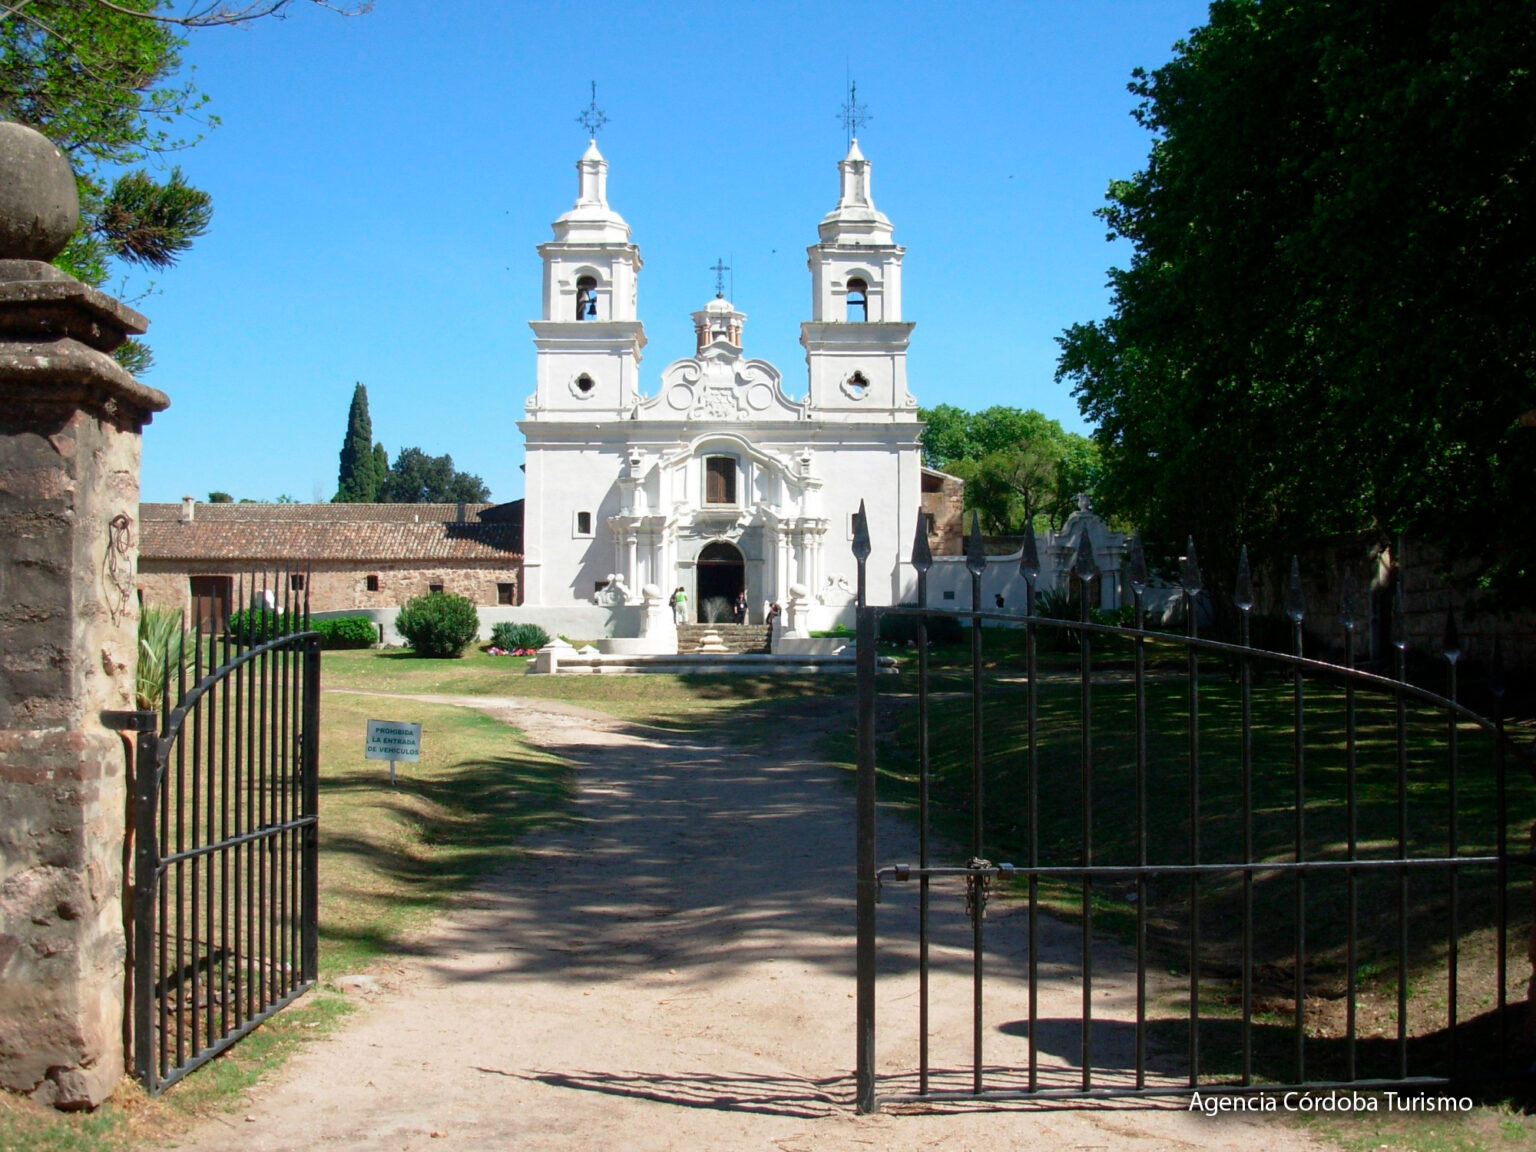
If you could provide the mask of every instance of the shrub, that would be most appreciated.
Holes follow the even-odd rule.
[[[1035,600],[1035,612],[1037,617],[1051,620],[1080,621],[1080,603],[1068,588],[1058,587],[1037,593]],[[1062,651],[1072,651],[1078,648],[1080,641],[1078,631],[1074,629],[1047,627],[1036,631],[1047,650]]]
[[[550,644],[550,637],[544,629],[533,623],[500,622],[493,626],[491,634],[491,646],[508,652],[520,650],[538,649]]]
[[[137,707],[150,711],[160,706],[167,660],[173,665],[181,658],[183,637],[181,613],[177,610],[146,607],[141,610],[138,626],[138,659],[135,690]]]
[[[260,644],[279,637],[304,630],[302,616],[298,614],[262,608],[237,610],[229,615],[225,628],[228,635],[238,638],[243,643]]]
[[[904,645],[917,642],[920,620],[914,616],[882,616],[880,623],[879,640]],[[965,632],[958,620],[949,615],[933,615],[926,617],[928,642],[932,646],[942,646],[960,643]]]
[[[475,605],[467,598],[450,593],[434,592],[409,600],[400,610],[394,626],[418,655],[437,658],[457,657],[479,634],[479,620]]]
[[[350,616],[312,621],[312,628],[320,633],[322,649],[350,649],[371,648],[378,640],[378,630],[376,625],[365,616]]]

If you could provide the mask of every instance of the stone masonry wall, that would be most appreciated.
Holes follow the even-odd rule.
[[[137,506],[139,454],[138,432],[79,409],[62,416],[27,416],[10,410],[0,417],[0,794],[0,1084],[62,1106],[93,1104],[109,1094],[122,1072],[124,940],[122,903],[128,755],[123,737],[100,724],[102,709],[130,709],[137,617],[132,588],[132,539],[111,526],[114,516],[132,516]]]
[[[323,612],[394,607],[429,591],[432,584],[442,584],[445,592],[461,595],[484,607],[498,605],[498,583],[509,583],[520,588],[520,572],[516,567],[451,565],[434,566],[416,562],[389,562],[357,565],[317,564],[310,569],[310,611]],[[249,576],[252,567],[231,562],[195,563],[145,560],[141,562],[137,584],[146,605],[187,609],[190,605],[189,575],[208,575]],[[367,591],[367,576],[379,576],[379,591]]]

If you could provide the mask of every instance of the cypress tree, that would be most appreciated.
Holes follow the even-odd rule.
[[[333,502],[352,503],[375,502],[382,479],[378,465],[378,452],[373,443],[365,386],[359,382],[355,388],[349,412],[347,430],[341,451],[338,490]]]

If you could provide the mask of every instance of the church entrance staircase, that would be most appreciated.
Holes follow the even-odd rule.
[[[712,630],[716,632],[731,654],[766,653],[770,651],[770,630],[768,625],[702,624],[685,624],[678,627],[678,654],[697,653],[705,633]]]

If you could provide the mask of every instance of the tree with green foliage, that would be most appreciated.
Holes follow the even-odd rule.
[[[76,173],[81,213],[81,228],[54,263],[86,283],[100,288],[109,278],[114,259],[137,268],[164,269],[208,227],[212,209],[208,194],[187,184],[177,167],[159,180],[145,170],[118,171],[188,145],[173,129],[187,117],[201,117],[208,99],[193,84],[175,79],[184,42],[170,26],[150,17],[164,6],[160,0],[125,0],[111,5],[85,0],[12,0],[0,9],[0,118],[23,123],[47,135],[69,159]],[[147,371],[151,360],[144,345],[130,340],[117,355],[133,371]]]
[[[359,381],[355,386],[348,417],[347,429],[341,450],[338,490],[332,502],[345,503],[369,503],[377,501],[387,473],[387,465],[381,467],[382,445],[374,445],[365,386]]]
[[[410,447],[402,450],[389,470],[378,497],[381,502],[396,503],[479,503],[489,501],[490,490],[478,476],[459,472],[455,469],[450,455],[429,456],[418,448]]]
[[[210,127],[218,121],[205,110],[210,99],[190,82],[177,79],[186,29],[245,25],[283,11],[293,0],[253,0],[249,3],[194,0],[175,8],[168,0],[0,0],[0,120],[17,121],[45,134],[66,154],[76,174],[81,214],[80,230],[54,263],[87,284],[102,288],[114,273],[114,261],[134,269],[165,270],[208,228],[213,213],[209,194],[188,184],[177,166],[158,176],[132,166],[182,150],[197,141],[182,136],[180,126],[189,120]],[[129,339],[114,354],[131,372],[147,372],[153,361],[144,343]],[[368,10],[368,2],[333,7],[347,16]]]
[[[925,425],[921,438],[925,465],[948,472],[965,481],[965,508],[978,512],[987,533],[1016,534],[1042,517],[1058,528],[1076,507],[1077,493],[1093,493],[1097,470],[1097,448],[1087,437],[1065,431],[1060,424],[1037,411],[997,405],[974,413],[946,404],[918,412]]]
[[[1147,166],[1131,178],[1112,182],[1102,218],[1134,247],[1130,268],[1111,270],[1112,315],[1065,332],[1058,376],[1071,381],[1102,452],[1101,497],[1171,552],[1192,533],[1210,570],[1232,572],[1240,542],[1271,564],[1319,538],[1364,531],[1386,541],[1402,531],[1441,545],[1447,558],[1474,562],[1482,580],[1527,603],[1536,600],[1536,525],[1527,508],[1530,477],[1536,473],[1536,225],[1536,6],[1525,0],[1441,0],[1432,3],[1214,0],[1209,17],[1163,68],[1135,75],[1136,119],[1155,135]]]

